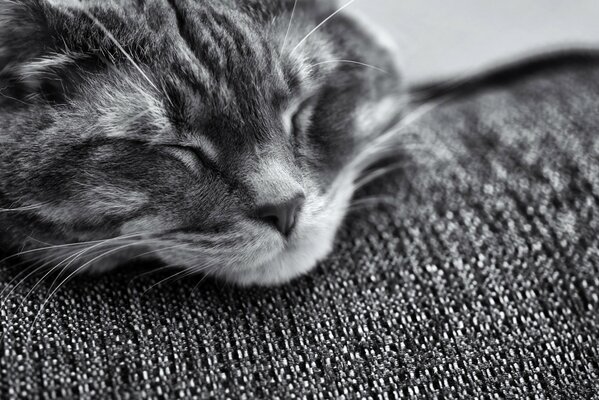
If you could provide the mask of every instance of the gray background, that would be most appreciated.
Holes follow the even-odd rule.
[[[593,45],[599,41],[599,0],[394,0],[357,0],[349,8],[367,15],[372,23],[384,27],[400,45],[403,55],[407,77],[413,81],[457,73],[463,73],[519,55],[571,45]],[[343,5],[346,0],[339,0]]]

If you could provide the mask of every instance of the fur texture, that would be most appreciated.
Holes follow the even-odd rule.
[[[355,188],[355,182],[369,165],[378,159],[385,142],[375,139],[399,114],[402,102],[401,82],[394,54],[355,20],[342,12],[334,1],[298,0],[124,0],[100,1],[0,0],[0,208],[1,239],[5,248],[53,269],[68,269],[72,273],[109,270],[133,257],[153,257],[191,272],[202,272],[244,285],[282,283],[308,271],[329,253]],[[292,234],[287,238],[255,217],[255,210],[264,204],[281,202],[298,193],[306,197]]]

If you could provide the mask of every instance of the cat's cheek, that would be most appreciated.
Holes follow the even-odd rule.
[[[398,119],[406,102],[403,95],[392,94],[377,101],[369,102],[359,106],[354,113],[354,134],[359,143],[363,143],[366,141],[372,140],[377,137]]]
[[[178,228],[177,223],[167,218],[159,216],[145,216],[128,221],[121,226],[120,233],[123,235],[145,235],[154,234]]]

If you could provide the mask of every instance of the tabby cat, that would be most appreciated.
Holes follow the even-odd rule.
[[[0,242],[4,250],[36,263],[37,267],[70,272],[107,271],[134,258],[146,257],[242,285],[281,284],[310,270],[331,251],[336,232],[345,216],[357,182],[367,168],[382,157],[386,147],[381,135],[399,117],[403,102],[402,83],[394,51],[341,3],[325,0],[0,0]]]

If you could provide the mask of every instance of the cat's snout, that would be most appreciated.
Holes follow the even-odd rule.
[[[259,207],[256,212],[256,217],[262,221],[271,225],[285,236],[289,236],[296,224],[298,215],[305,201],[305,195],[302,193],[298,193],[290,199],[280,202],[267,204]]]

